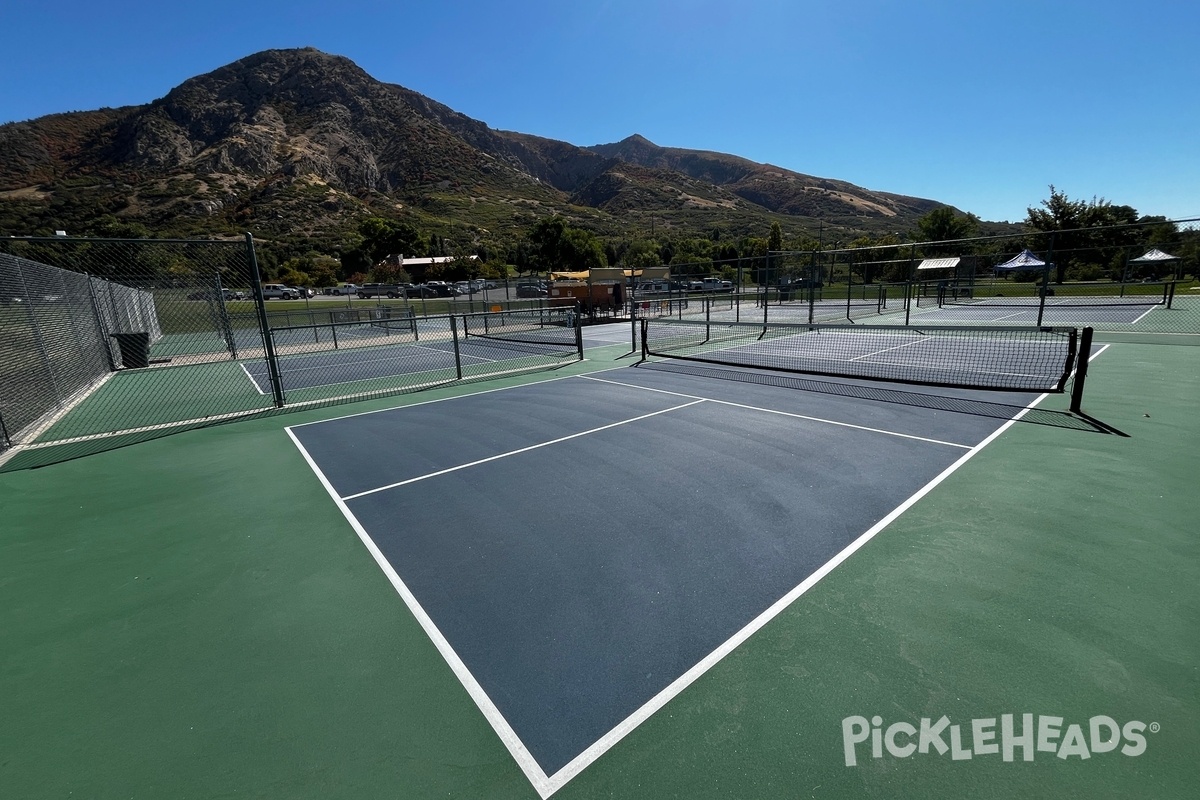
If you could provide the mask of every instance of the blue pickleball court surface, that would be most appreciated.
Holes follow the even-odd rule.
[[[830,563],[994,433],[1004,420],[830,394],[824,395],[639,368],[627,368],[292,427],[290,431],[334,499],[362,537],[502,736],[515,736],[532,761],[524,768],[548,776],[595,757],[627,728],[675,693]]]

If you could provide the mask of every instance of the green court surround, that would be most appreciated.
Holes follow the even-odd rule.
[[[1200,351],[1192,348],[1117,343],[1093,363],[1084,410],[1129,437],[1017,423],[746,643],[555,794],[555,798],[1190,797],[1200,783],[1200,522],[1197,518]],[[0,797],[533,798],[537,795],[282,431],[295,423],[548,378],[540,374],[196,430],[40,469],[0,474]],[[1161,725],[1138,758],[1107,752],[1082,761],[1038,753],[1035,763],[929,755],[873,760],[861,745],[858,767],[844,765],[840,721],[851,714],[910,722],[947,715],[959,724],[1007,713],[1061,716],[1080,724],[1099,714]],[[612,367],[619,345],[551,375]],[[1065,408],[1066,397],[1050,397],[1048,407]]]

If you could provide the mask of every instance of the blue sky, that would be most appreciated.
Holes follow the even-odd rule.
[[[1193,0],[1149,2],[993,0],[655,0],[343,2],[90,2],[24,3],[2,0],[6,63],[0,74],[0,123],[44,114],[151,102],[186,80],[261,50],[309,46],[348,57],[380,81],[401,84],[498,129],[514,130],[584,145],[612,142],[638,132],[659,145],[719,151],[873,189],[936,199],[989,220],[1019,220],[1048,196],[1050,183],[1074,199],[1100,198],[1177,219],[1200,216],[1200,5]]]

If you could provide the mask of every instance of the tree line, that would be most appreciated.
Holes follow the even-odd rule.
[[[1163,217],[1141,217],[1133,207],[1113,204],[1103,199],[1075,200],[1050,185],[1050,195],[1037,206],[1028,208],[1022,236],[979,237],[979,217],[941,206],[920,218],[913,230],[839,239],[840,230],[785,236],[780,223],[774,221],[764,235],[731,237],[715,226],[702,236],[651,235],[622,238],[602,237],[557,215],[540,219],[512,241],[460,244],[402,221],[372,217],[361,222],[336,256],[314,251],[281,259],[261,258],[265,276],[295,285],[322,286],[338,283],[451,281],[618,267],[633,270],[669,266],[675,276],[711,276],[756,283],[767,282],[789,271],[798,272],[819,258],[782,260],[777,254],[839,252],[830,259],[836,266],[841,258],[848,279],[902,281],[911,277],[912,258],[957,255],[998,262],[1025,247],[1039,251],[1055,265],[1054,280],[1112,278],[1121,273],[1132,248],[1165,244],[1177,248],[1187,270],[1195,274],[1200,248],[1196,231],[1180,231]],[[404,269],[398,259],[443,256],[445,262]],[[891,249],[896,257],[872,259],[872,252],[885,253]]]

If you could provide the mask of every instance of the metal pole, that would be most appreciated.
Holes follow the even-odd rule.
[[[223,328],[223,332],[227,338],[227,343],[232,359],[236,361],[238,358],[236,344],[223,293],[223,286],[219,270],[215,274],[215,286],[217,294],[217,300],[220,304],[220,320]]]
[[[262,289],[261,276],[256,258],[252,236],[248,231],[245,238],[249,263],[251,270],[252,289],[254,296],[267,365],[276,407],[281,408],[286,404],[278,362],[268,321]]]
[[[579,359],[582,360],[584,356],[582,330],[582,314],[577,311],[574,316],[574,327],[576,348]]]
[[[1048,287],[1050,272],[1053,265],[1048,261],[1045,266],[1039,294],[1040,294],[1039,301],[1037,319],[1036,325],[1040,327],[1043,321],[1046,298],[1048,291]]]
[[[744,281],[742,259],[739,256],[737,270],[737,282],[735,298],[735,322],[740,322],[740,312],[741,298],[744,287]]]
[[[808,324],[812,324],[815,317],[815,303],[817,276],[817,256],[816,251],[813,251],[812,260],[812,273],[809,278],[808,284],[809,304]]]
[[[450,324],[452,335],[455,361],[457,378],[461,380],[463,376],[459,343],[459,339],[456,318],[454,315],[449,315]]]
[[[1075,377],[1072,389],[1070,411],[1077,414],[1082,413],[1081,406],[1090,355],[1093,333],[1093,327],[1084,327],[1082,332],[1075,371]]]
[[[106,330],[99,307],[93,282],[94,278],[86,273],[85,273],[94,316],[95,316],[101,344],[104,348],[111,371],[116,371],[117,367],[112,352],[113,343],[109,335],[110,331]]]
[[[910,326],[911,307],[916,298],[913,297],[913,289],[916,281],[915,276],[915,270],[911,268],[915,257],[915,245],[910,245],[910,268],[905,289],[905,326]],[[917,291],[919,297],[919,285]]]

